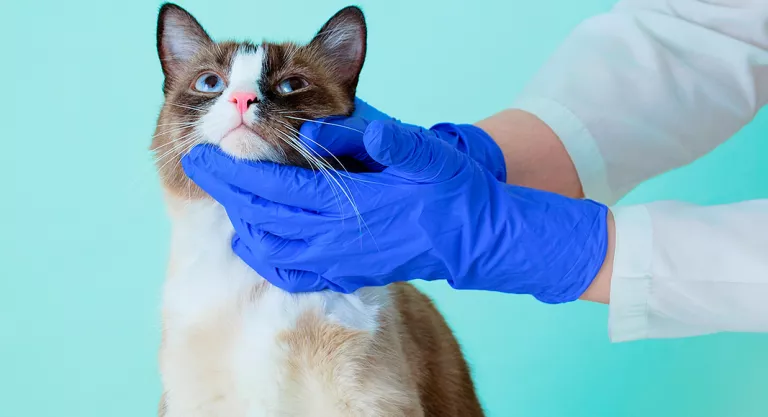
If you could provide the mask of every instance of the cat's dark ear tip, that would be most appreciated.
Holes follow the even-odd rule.
[[[177,4],[170,2],[165,2],[161,4],[158,13],[158,21],[162,21],[170,13],[175,13],[176,16],[183,15],[189,15],[189,13],[182,7]]]
[[[354,5],[350,5],[340,10],[336,13],[335,17],[346,16],[355,18],[365,23],[365,17],[363,11],[360,6]]]
[[[176,4],[171,2],[166,2],[162,3],[159,9],[159,15],[161,15],[171,10],[183,10],[183,8]]]

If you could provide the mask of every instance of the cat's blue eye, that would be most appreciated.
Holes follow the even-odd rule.
[[[289,77],[278,84],[276,89],[278,93],[283,94],[288,94],[309,86],[307,82],[301,78],[297,77]]]
[[[218,75],[213,73],[207,72],[200,75],[198,79],[195,81],[194,88],[198,91],[206,93],[218,93],[224,91],[225,85],[223,79]]]

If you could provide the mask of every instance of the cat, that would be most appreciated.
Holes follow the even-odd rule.
[[[163,334],[159,357],[163,388],[158,414],[165,417],[338,417],[347,416],[478,417],[483,415],[467,363],[450,328],[429,298],[407,283],[362,289],[350,295],[330,292],[290,294],[270,285],[231,251],[232,226],[223,208],[185,176],[179,159],[196,144],[213,143],[237,159],[264,160],[310,168],[339,168],[341,161],[315,159],[297,144],[298,129],[304,121],[333,115],[351,115],[357,86],[366,53],[366,24],[362,10],[351,5],[335,14],[308,44],[280,43],[214,42],[191,14],[175,4],[162,4],[158,15],[157,46],[164,77],[164,99],[152,145],[172,225],[170,257],[162,306]]]

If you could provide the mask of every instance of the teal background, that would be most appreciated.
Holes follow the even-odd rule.
[[[63,1],[3,2],[0,17],[2,99],[0,103],[0,182],[0,417],[129,417],[154,415],[160,389],[155,357],[159,341],[159,297],[164,274],[169,231],[159,187],[147,148],[161,101],[161,73],[154,47],[157,1]],[[607,307],[583,302],[560,306],[546,306],[526,297],[452,291],[442,283],[423,285],[437,301],[466,348],[488,416],[569,417],[637,416],[755,417],[768,415],[768,335],[725,334],[691,339],[610,344],[607,335]],[[471,0],[380,0],[361,2],[369,20],[369,53],[358,95],[406,121],[423,124],[441,121],[471,122],[504,108],[578,21],[610,8],[610,0]],[[763,113],[731,141],[693,165],[646,183],[624,202],[676,199],[708,204],[767,197],[768,114]],[[182,1],[216,38],[236,37],[307,40],[345,1],[328,0],[212,0]]]

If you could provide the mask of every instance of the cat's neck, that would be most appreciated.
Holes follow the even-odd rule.
[[[385,287],[364,288],[353,294],[343,294],[331,292],[308,293],[290,296],[269,284],[234,253],[230,247],[234,229],[223,207],[210,198],[188,200],[176,197],[168,197],[168,205],[172,221],[171,264],[165,291],[165,312],[186,321],[203,319],[212,312],[234,305],[266,289],[284,312],[286,308],[299,311],[315,308],[335,321],[348,327],[372,332],[377,326],[378,312],[389,304],[389,292]]]
[[[169,268],[164,291],[164,312],[166,319],[172,319],[178,322],[194,322],[205,319],[215,311],[235,306],[242,300],[268,287],[266,281],[234,254],[231,248],[231,240],[234,233],[234,229],[223,207],[210,198],[184,199],[177,196],[167,195],[166,199],[172,224]]]
[[[201,254],[209,252],[215,248],[230,248],[230,241],[234,233],[234,229],[226,213],[224,207],[209,197],[186,199],[169,193],[165,196],[172,224],[172,249],[189,254],[200,252]]]

